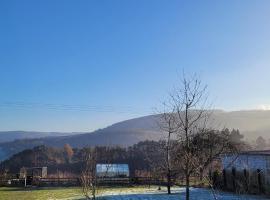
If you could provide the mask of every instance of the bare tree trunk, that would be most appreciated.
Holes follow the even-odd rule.
[[[186,200],[189,200],[190,198],[190,178],[188,174],[186,174]]]
[[[175,113],[176,111],[173,107],[171,111],[170,106],[165,103],[163,103],[164,107],[164,111],[158,113],[161,113],[161,119],[159,119],[158,124],[163,133],[166,134],[166,142],[165,140],[163,144],[161,141],[161,150],[164,151],[164,160],[162,159],[161,163],[158,164],[163,177],[165,175],[167,183],[167,194],[171,194],[172,179],[172,175],[173,167],[171,156],[172,152],[172,140],[173,134],[175,134],[177,130],[177,125],[175,119]]]
[[[169,169],[168,168],[167,179],[167,193],[170,194],[171,194],[171,173]]]
[[[171,137],[171,133],[169,130],[167,145],[167,152],[166,150],[167,156],[167,193],[170,194],[171,194],[171,168],[170,161],[171,163],[170,158],[170,143]]]
[[[190,157],[189,151],[190,153],[189,148],[190,150],[189,139],[190,139],[188,133],[189,124],[188,113],[188,106],[186,103],[185,108],[185,125],[184,129],[185,133],[186,141],[185,140],[186,144],[187,155],[186,160],[186,200],[189,200],[190,195],[190,191],[189,189],[190,185],[189,174],[189,167],[190,169],[189,165],[190,160],[189,155]]]
[[[202,184],[203,178],[203,169],[204,168],[200,167],[199,172],[199,176],[200,184]]]

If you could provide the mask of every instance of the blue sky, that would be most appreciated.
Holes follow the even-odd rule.
[[[118,0],[74,1],[62,0],[54,1],[2,0],[0,6],[0,130],[75,131],[89,131],[109,125],[115,122],[152,113],[154,107],[158,107],[167,94],[178,82],[179,75],[183,69],[188,73],[198,73],[209,88],[209,92],[216,108],[231,110],[269,108],[270,102],[270,64],[270,12],[270,1],[235,1],[200,1]]]

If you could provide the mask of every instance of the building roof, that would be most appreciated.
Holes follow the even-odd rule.
[[[239,155],[259,155],[266,156],[270,156],[270,150],[257,150],[253,151],[243,151],[238,154]],[[230,154],[226,154],[224,155],[228,155]]]
[[[242,154],[247,155],[263,155],[270,156],[270,150],[257,150],[255,151],[247,151],[239,153],[241,154],[244,155]]]
[[[246,155],[254,155],[258,156],[259,155],[266,156],[270,156],[270,150],[256,150],[252,151],[243,151],[237,154],[238,153],[226,153],[221,155],[221,157],[227,156],[231,156]]]

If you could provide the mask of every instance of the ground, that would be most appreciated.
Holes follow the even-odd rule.
[[[73,198],[81,197],[81,192],[80,188],[49,188],[33,189],[13,188],[9,188],[3,187],[5,188],[0,188],[0,200],[47,200],[52,199],[50,200],[57,199],[66,199],[70,197]]]
[[[81,188],[38,188],[34,189],[12,188],[8,188],[4,187],[0,189],[0,200],[18,200],[16,199],[25,200],[83,200],[84,198],[81,192]],[[114,188],[103,188],[100,195],[103,200],[184,200],[184,188],[173,188],[173,193],[175,194],[169,195],[165,194],[166,192],[166,188],[162,188],[162,190],[158,191],[156,186],[151,186],[151,188],[145,187],[136,187]],[[230,193],[216,192],[216,196],[218,200],[263,200],[270,199],[265,197],[251,196],[242,196],[234,195]],[[209,200],[214,199],[211,190],[203,189],[191,188],[191,200]]]
[[[57,187],[47,188],[29,188],[23,189],[25,188],[5,187],[0,187],[0,200],[18,200],[16,199],[23,200],[71,200],[84,199],[84,196],[82,194],[81,188],[77,187],[73,187],[61,188]],[[102,188],[99,193],[102,193],[110,195],[120,193],[118,194],[131,193],[142,193],[145,191],[145,187],[126,187],[122,188],[117,187],[113,188]]]

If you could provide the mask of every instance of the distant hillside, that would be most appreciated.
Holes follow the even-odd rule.
[[[156,122],[159,117],[157,114],[120,122],[106,128],[95,131],[91,133],[77,134],[76,135],[64,136],[50,138],[50,137],[35,139],[31,139],[17,140],[12,142],[0,143],[0,160],[28,148],[33,148],[34,146],[43,145],[60,147],[67,143],[74,147],[78,147],[98,145],[112,145],[129,146],[141,141],[148,139],[149,140],[156,140],[160,139],[161,135]],[[214,111],[210,123],[213,128],[220,129],[225,127],[230,129],[234,128],[240,130],[241,134],[244,134],[246,139],[252,140],[256,138],[260,135],[270,140],[270,111],[261,111],[253,110],[251,111],[235,111],[231,112],[219,111]]]
[[[37,146],[32,149],[28,149],[15,154],[8,159],[0,163],[0,172],[4,169],[11,173],[17,174],[21,167],[46,166],[48,167],[48,174],[55,177],[59,175],[62,172],[75,174],[79,175],[81,173],[81,169],[83,165],[83,160],[86,148],[73,148],[73,154],[69,156],[64,148],[47,147],[43,145],[44,146]],[[113,163],[122,163],[129,164],[130,168],[130,173],[133,174],[137,170],[143,170],[148,169],[152,166],[147,158],[149,156],[145,149],[152,149],[159,148],[159,143],[152,141],[144,141],[134,145],[128,148],[114,147],[109,148],[107,147],[98,147],[96,148],[98,163],[105,163],[109,160]],[[159,159],[161,155],[154,158],[152,159]],[[161,153],[160,151],[156,150],[156,153]]]
[[[73,134],[74,136],[74,133],[70,133],[54,132],[43,132],[25,131],[0,131],[0,143],[14,141],[12,140],[25,139],[38,138],[47,137],[64,136]]]
[[[33,166],[33,164],[37,162],[43,166],[47,166],[51,167],[48,169],[52,170],[51,169],[55,170],[56,167],[60,167],[56,164],[62,164],[62,165],[66,163],[65,154],[63,148],[56,148],[41,146],[39,146],[32,149],[28,149],[15,154],[0,164],[0,169],[6,168],[7,169],[13,173],[18,173],[21,167],[29,167]]]

